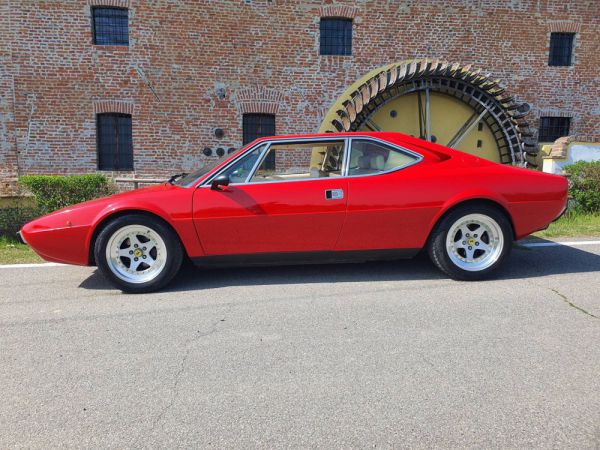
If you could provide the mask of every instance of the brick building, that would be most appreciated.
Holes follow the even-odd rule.
[[[0,192],[7,194],[19,174],[73,174],[103,170],[112,175],[159,176],[186,171],[237,148],[257,135],[313,132],[330,126],[328,112],[339,98],[368,73],[401,61],[446,61],[450,64],[439,69],[449,74],[453,63],[468,68],[464,73],[492,89],[500,81],[508,110],[527,113],[529,146],[567,134],[589,141],[600,141],[600,0],[335,0],[188,0],[147,2],[135,0],[10,0],[0,3]],[[401,72],[386,73],[384,84]],[[388,115],[397,117],[395,108]]]

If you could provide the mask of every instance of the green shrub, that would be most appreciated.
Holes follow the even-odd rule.
[[[98,174],[86,174],[88,175],[68,176],[24,176],[19,178],[19,184],[25,187],[35,196],[36,202],[41,214],[48,213],[67,206],[108,195],[116,191],[114,187],[104,175]]]
[[[14,238],[17,231],[26,223],[40,216],[40,214],[36,208],[28,207],[20,207],[12,207],[0,208],[0,236],[8,236]]]
[[[600,211],[600,161],[592,162],[587,162],[581,161],[563,168],[569,176],[569,187],[570,195],[573,199],[575,204],[575,209],[584,212],[596,213]]]

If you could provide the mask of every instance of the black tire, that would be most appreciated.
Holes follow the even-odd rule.
[[[94,249],[95,261],[101,273],[113,284],[124,292],[131,293],[145,293],[155,291],[167,285],[178,272],[183,261],[184,253],[180,240],[173,230],[161,220],[147,215],[132,213],[115,219],[108,223],[101,231],[96,240]],[[111,268],[107,260],[106,249],[111,237],[125,226],[136,225],[149,228],[163,240],[166,248],[166,261],[160,271],[150,280],[142,282],[130,282],[119,277]]]
[[[513,237],[512,225],[504,213],[500,210],[491,206],[483,204],[477,205],[466,205],[455,209],[451,211],[439,221],[432,232],[428,244],[428,252],[431,260],[439,269],[451,278],[457,280],[473,281],[485,279],[500,266],[510,253],[512,245]],[[450,256],[446,245],[446,241],[448,233],[454,224],[462,218],[472,214],[480,214],[486,216],[496,222],[502,232],[503,240],[503,245],[498,257],[494,263],[483,269],[473,271],[464,269],[455,263]]]

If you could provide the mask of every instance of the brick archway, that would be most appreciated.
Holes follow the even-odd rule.
[[[133,115],[134,110],[134,106],[133,102],[128,101],[116,100],[95,100],[93,103],[93,107],[94,113],[98,114],[107,113],[117,113]]]
[[[283,101],[283,94],[277,90],[259,86],[239,89],[236,93],[236,102],[241,114],[252,113],[271,114],[276,115],[279,111],[280,106]]]

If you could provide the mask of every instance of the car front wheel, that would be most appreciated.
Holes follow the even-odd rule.
[[[111,282],[125,292],[136,293],[151,292],[161,288],[171,281],[178,271],[181,265],[183,257],[183,251],[178,238],[168,226],[158,219],[140,214],[133,214],[117,218],[109,223],[99,234],[95,246],[95,258],[99,269]]]
[[[512,228],[510,222],[503,213],[495,208],[484,205],[474,207],[461,207],[451,212],[441,220],[434,230],[429,242],[429,255],[438,268],[455,280],[478,280],[484,278],[498,267],[509,254],[512,244]]]

